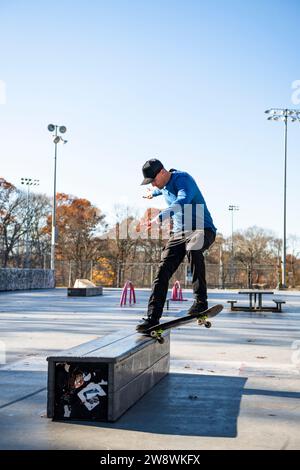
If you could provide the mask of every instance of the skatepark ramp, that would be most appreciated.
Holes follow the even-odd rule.
[[[129,408],[133,405],[159,381],[169,372],[170,354],[170,339],[169,332],[164,333],[164,343],[160,344],[152,338],[140,335],[134,329],[119,331],[56,354],[47,358],[48,364],[48,391],[47,416],[56,420],[115,421]]]

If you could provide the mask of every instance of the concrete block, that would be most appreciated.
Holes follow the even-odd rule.
[[[89,342],[47,358],[48,362],[48,391],[47,416],[59,420],[115,421],[130,407],[134,404],[163,377],[169,372],[170,352],[170,338],[169,331],[164,333],[165,342],[161,344],[151,338],[139,334],[132,329],[127,329]]]
[[[67,293],[68,296],[82,297],[93,296],[98,296],[103,295],[103,288],[102,286],[99,286],[95,287],[81,287],[77,288],[73,287],[74,288],[68,288]]]

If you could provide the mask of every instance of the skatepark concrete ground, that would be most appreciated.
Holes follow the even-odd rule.
[[[0,449],[96,449],[100,450],[129,449],[300,449],[300,292],[280,292],[280,298],[286,300],[282,313],[269,313],[229,312],[227,300],[235,297],[234,291],[209,290],[209,304],[224,303],[224,311],[213,319],[212,329],[201,328],[194,322],[171,331],[171,372],[115,423],[54,422],[46,417],[46,404],[47,356],[59,351],[124,328],[134,327],[144,313],[150,290],[137,290],[137,305],[119,308],[121,289],[104,289],[104,296],[81,298],[67,297],[66,289],[28,291],[0,293]],[[164,319],[168,320],[183,315],[190,302],[172,303],[170,310],[165,312]],[[192,291],[184,291],[184,298],[192,300]]]

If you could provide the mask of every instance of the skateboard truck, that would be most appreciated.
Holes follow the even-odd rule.
[[[210,328],[212,325],[210,321],[208,321],[208,317],[205,315],[203,316],[199,315],[201,316],[197,317],[197,322],[199,326],[200,326],[204,325],[206,328]]]
[[[162,336],[162,335],[164,331],[163,329],[157,329],[159,330],[154,330],[150,332],[150,336],[154,339],[155,339],[161,344],[163,344],[165,340],[164,339]]]

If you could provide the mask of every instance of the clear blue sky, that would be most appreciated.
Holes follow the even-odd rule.
[[[292,82],[300,79],[299,58],[300,1],[268,1],[137,0],[42,1],[0,0],[0,78],[6,85],[6,102],[0,105],[0,137],[1,175],[18,186],[21,177],[40,178],[40,191],[53,195],[53,145],[46,125],[51,122],[66,125],[68,144],[59,148],[57,190],[88,199],[111,215],[114,203],[127,203],[132,206],[146,207],[149,203],[141,198],[144,188],[140,187],[142,165],[148,158],[159,157],[166,166],[189,171],[197,180],[220,232],[229,236],[231,228],[228,204],[240,205],[240,211],[235,214],[235,227],[243,229],[254,224],[273,230],[280,236],[282,232],[283,144],[283,123],[268,122],[263,111],[269,107],[299,107],[292,102]],[[300,149],[300,123],[289,125],[288,184],[288,234],[300,234],[299,199]]]

